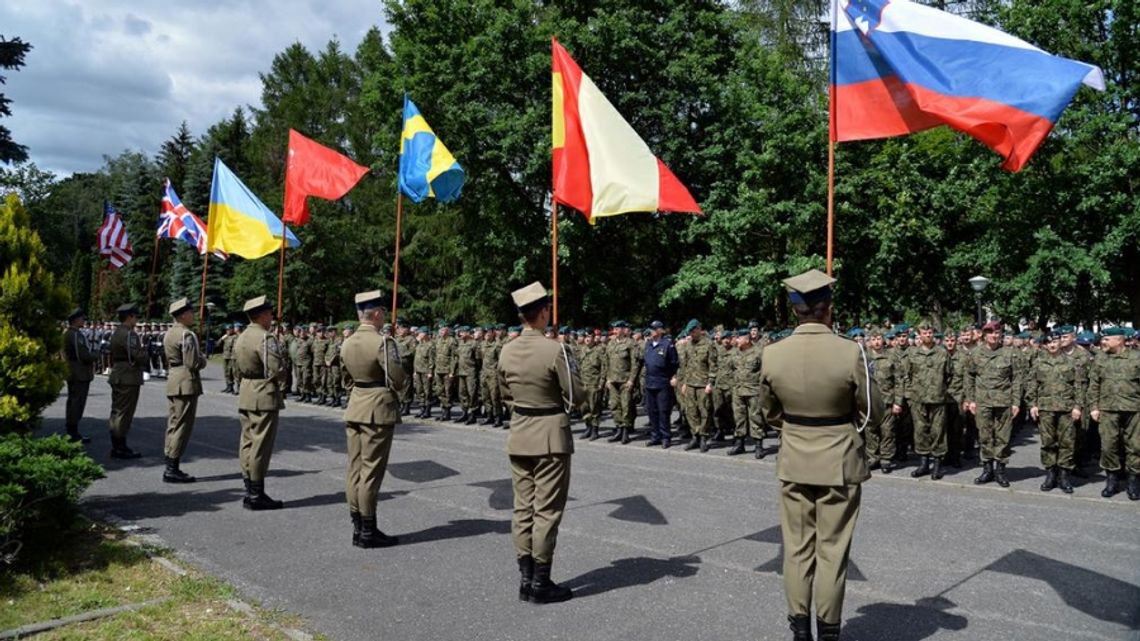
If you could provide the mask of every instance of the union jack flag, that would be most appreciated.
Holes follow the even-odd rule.
[[[207,226],[202,220],[183,205],[174,190],[168,178],[164,184],[164,196],[156,236],[162,238],[179,239],[194,247],[199,254],[205,254],[207,250]],[[213,253],[224,261],[228,256],[225,252],[218,250]]]
[[[128,236],[127,230],[119,213],[109,202],[104,201],[104,221],[97,232],[98,246],[100,255],[108,257],[110,264],[117,269],[123,267],[132,259],[133,251]]]

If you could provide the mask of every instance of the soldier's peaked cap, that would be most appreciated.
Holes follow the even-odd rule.
[[[548,297],[548,293],[545,287],[539,281],[535,281],[530,284],[511,293],[512,300],[517,308],[521,309],[530,305],[543,301]]]
[[[188,299],[184,297],[170,304],[169,309],[170,316],[176,317],[185,311],[192,308]]]
[[[116,310],[116,313],[120,316],[136,315],[139,313],[136,305],[132,303],[128,303],[119,306]]]
[[[271,308],[269,301],[267,296],[262,295],[248,300],[245,303],[243,307],[243,312],[252,315]]]
[[[832,295],[831,286],[836,280],[815,268],[799,275],[784,280],[783,282],[787,289],[789,298],[793,304],[802,305],[811,305],[824,301],[830,300]]]
[[[76,319],[81,317],[86,318],[86,314],[82,309],[77,307],[71,311],[67,318],[68,321],[72,321]]]
[[[363,310],[368,308],[383,307],[385,303],[385,295],[378,289],[365,292],[357,293],[354,299],[355,305],[358,310]]]
[[[664,328],[664,324],[660,321],[659,320],[655,320],[651,322],[649,327],[652,329],[662,329]]]

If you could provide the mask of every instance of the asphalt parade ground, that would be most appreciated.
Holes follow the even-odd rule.
[[[725,457],[727,442],[707,453],[646,448],[644,431],[629,445],[576,441],[571,490],[554,563],[553,579],[574,588],[577,597],[566,604],[535,606],[517,601],[517,570],[509,538],[511,494],[504,430],[410,419],[397,430],[378,508],[379,528],[402,539],[394,549],[361,550],[350,546],[351,529],[343,494],[345,443],[341,411],[286,401],[265,491],[287,505],[282,511],[253,513],[241,508],[236,397],[221,393],[220,367],[210,364],[192,441],[181,466],[199,482],[182,486],[161,483],[166,406],[162,379],[145,383],[128,443],[145,457],[128,462],[110,460],[106,427],[111,390],[102,376],[93,381],[82,431],[93,438],[88,450],[108,471],[83,498],[87,511],[155,536],[183,559],[234,584],[245,598],[304,617],[310,630],[339,641],[542,640],[678,640],[787,639],[774,455]],[[1009,466],[1012,488],[972,485],[977,467],[950,471],[941,482],[909,477],[910,466],[867,482],[852,554],[842,637],[850,641],[991,640],[1140,640],[1140,502],[1101,499],[1102,476],[1079,482],[1075,494],[1042,493],[1036,434],[1021,431]],[[62,432],[65,394],[46,413],[43,433]]]

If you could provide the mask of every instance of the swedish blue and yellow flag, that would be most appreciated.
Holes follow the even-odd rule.
[[[465,178],[463,169],[444,145],[436,136],[413,102],[405,94],[399,170],[399,189],[414,202],[418,203],[430,196],[442,202],[454,202],[460,195]]]
[[[220,250],[249,259],[260,258],[281,248],[283,230],[289,247],[298,247],[301,243],[283,224],[279,218],[251,192],[220,159],[216,157],[208,214],[208,251]]]

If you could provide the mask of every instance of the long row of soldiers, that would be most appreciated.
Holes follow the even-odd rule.
[[[941,479],[947,466],[958,468],[980,452],[982,472],[974,481],[1009,486],[1006,468],[1013,434],[1038,425],[1045,476],[1040,490],[1074,492],[1072,476],[1087,477],[1084,467],[1096,461],[1107,476],[1102,495],[1110,498],[1123,488],[1134,501],[1140,497],[1140,392],[1131,391],[1140,383],[1114,383],[1135,373],[1137,339],[1130,328],[1108,328],[1101,337],[1065,324],[1043,334],[1012,334],[995,322],[943,334],[926,322],[913,329],[903,323],[889,329],[853,328],[846,335],[866,347],[871,369],[888,406],[881,424],[869,426],[865,435],[870,468],[889,474],[915,454],[920,458],[911,475]],[[644,407],[649,419],[649,446],[670,447],[674,439],[687,443],[686,448],[708,452],[712,443],[732,435],[728,455],[744,454],[751,441],[756,459],[768,454],[762,439],[772,434],[759,410],[759,374],[764,346],[786,337],[786,332],[763,332],[756,321],[737,331],[718,328],[710,337],[694,319],[673,340],[657,320],[643,331],[618,320],[608,330],[549,328],[547,334],[570,346],[588,399],[577,417],[586,424],[581,439],[599,439],[603,414],[608,409],[614,422],[610,442],[630,443],[636,432],[637,408]],[[398,392],[400,415],[410,415],[415,400],[416,418],[427,419],[438,404],[437,420],[505,427],[508,417],[495,371],[502,347],[522,330],[502,325],[417,327],[400,320],[383,330],[397,345],[401,364],[413,384]],[[352,382],[340,357],[343,343],[356,326],[311,325],[272,325],[282,349],[285,373],[284,393],[302,402],[345,407]],[[152,371],[164,376],[169,369],[161,344],[171,324],[139,323],[138,334]],[[241,379],[234,348],[243,325],[227,326],[221,341],[227,392],[237,394]],[[110,323],[98,323],[81,329],[109,360]],[[680,414],[673,426],[668,423],[676,405]]]

